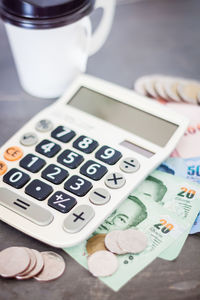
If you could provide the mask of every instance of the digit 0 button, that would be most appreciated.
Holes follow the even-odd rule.
[[[17,146],[11,146],[13,147],[9,147],[4,153],[4,158],[9,161],[14,161],[18,160],[23,156],[23,152],[21,148]]]
[[[42,119],[44,120],[41,120],[37,122],[35,127],[37,131],[43,132],[47,132],[51,130],[52,130],[53,126],[53,124],[50,120],[46,119]]]
[[[123,159],[120,165],[120,168],[123,172],[128,173],[133,173],[137,171],[140,167],[140,164],[138,160],[132,157],[128,157],[128,158]]]
[[[7,169],[7,166],[5,162],[1,161],[0,162],[0,176],[6,173]]]

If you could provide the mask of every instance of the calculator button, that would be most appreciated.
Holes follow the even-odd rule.
[[[5,151],[4,156],[4,158],[9,161],[14,161],[18,160],[23,156],[23,152],[22,149],[16,146],[13,146],[9,148]]]
[[[7,189],[1,187],[0,192],[0,196],[1,194],[0,201],[0,205],[1,205],[13,211],[34,223],[40,226],[46,226],[50,224],[53,220],[53,215],[47,210],[18,195]]]
[[[65,170],[61,168],[56,165],[52,164],[51,164],[46,168],[44,169],[41,176],[45,179],[55,184],[59,184],[61,183],[68,177],[69,173]]]
[[[21,167],[33,173],[36,173],[41,170],[46,163],[45,160],[42,159],[32,154],[27,154],[19,163]]]
[[[70,211],[77,203],[76,199],[69,195],[59,191],[52,195],[48,201],[48,205],[59,211],[63,213],[66,213]]]
[[[68,142],[76,135],[74,131],[64,126],[58,126],[53,132],[52,130],[51,137],[52,137],[64,143],[67,143]]]
[[[86,136],[83,135],[78,138],[78,139],[74,141],[73,146],[75,148],[83,152],[88,154],[89,153],[93,152],[97,147],[98,146],[98,142]]]
[[[101,179],[107,172],[108,171],[106,167],[92,160],[89,160],[81,167],[80,172],[81,174],[86,176],[96,181]]]
[[[34,145],[38,142],[38,138],[36,134],[31,132],[28,132],[21,136],[20,141],[21,144],[25,146],[30,146]]]
[[[33,180],[25,189],[25,193],[34,198],[41,201],[45,199],[53,192],[53,188],[49,185],[41,181],[36,179],[37,180]]]
[[[23,172],[15,168],[14,168],[9,171],[9,172],[4,175],[3,180],[6,183],[17,189],[19,189],[23,187],[30,179],[30,176]]]
[[[0,176],[6,173],[7,169],[7,166],[5,162],[1,161],[0,162]]]
[[[72,169],[74,169],[78,167],[84,160],[83,156],[73,151],[69,150],[66,150],[60,154],[57,159],[58,162],[63,165]]]
[[[89,198],[90,202],[96,205],[102,205],[106,203],[110,200],[111,197],[109,192],[106,190],[102,188],[97,188],[95,189],[90,193]]]
[[[100,160],[110,165],[114,165],[122,156],[122,154],[118,151],[114,149],[107,146],[103,146],[96,152],[95,157]]]
[[[123,159],[120,165],[120,168],[123,172],[128,173],[133,173],[137,171],[140,167],[140,164],[138,160],[132,157],[128,157],[128,158]]]
[[[81,205],[77,207],[76,207],[65,220],[63,226],[65,231],[69,232],[70,233],[74,233],[79,232],[82,228],[86,226],[86,225],[95,215],[93,208],[87,205]]]
[[[50,120],[46,119],[45,119],[38,121],[35,127],[37,131],[43,132],[47,132],[51,130],[52,130],[53,126],[53,124]]]
[[[49,140],[43,140],[43,141],[39,143],[36,147],[36,151],[41,154],[45,156],[50,158],[54,156],[60,151],[61,147],[57,144]]]
[[[92,183],[76,175],[73,176],[67,180],[64,186],[65,189],[76,195],[81,197],[86,195],[88,192],[92,187]]]
[[[123,175],[119,173],[112,173],[108,174],[105,180],[105,182],[106,186],[112,189],[116,189],[120,188],[124,185],[126,181]]]

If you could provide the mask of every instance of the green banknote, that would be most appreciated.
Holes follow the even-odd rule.
[[[143,181],[133,194],[137,196],[142,200],[147,199],[151,200],[156,202],[170,211],[172,211],[182,218],[187,221],[189,228],[191,228],[198,213],[200,209],[200,185],[189,180],[184,178],[175,176],[159,171],[155,171]],[[188,230],[172,245],[162,253],[159,257],[168,260],[174,260],[179,254],[190,231]]]
[[[148,236],[148,247],[142,252],[138,254],[134,254],[118,255],[119,264],[119,268],[116,273],[109,277],[99,278],[113,290],[117,291],[129,280],[149,264],[180,237],[184,232],[189,230],[187,222],[183,219],[177,216],[177,214],[167,209],[148,198],[141,199],[133,193],[125,200],[117,210],[116,209],[93,234],[92,236],[103,233],[107,233],[113,230],[120,229],[137,228],[143,231]],[[87,258],[88,254],[86,248],[87,240],[77,246],[63,249],[79,263],[87,269]]]

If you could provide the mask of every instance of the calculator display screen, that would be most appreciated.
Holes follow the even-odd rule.
[[[170,122],[151,114],[137,108],[121,102],[99,93],[85,87],[81,87],[78,91],[73,97],[68,104],[80,110],[95,116],[134,134],[162,147],[164,147],[167,143],[178,127],[178,125]]]

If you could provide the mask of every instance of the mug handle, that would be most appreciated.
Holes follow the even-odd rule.
[[[99,8],[103,8],[103,14],[102,19],[98,27],[93,34],[91,38],[91,42],[89,52],[89,56],[90,56],[94,54],[102,47],[106,40],[108,36],[111,29],[112,24],[114,16],[116,0],[96,0],[96,2],[94,8],[95,9]]]

